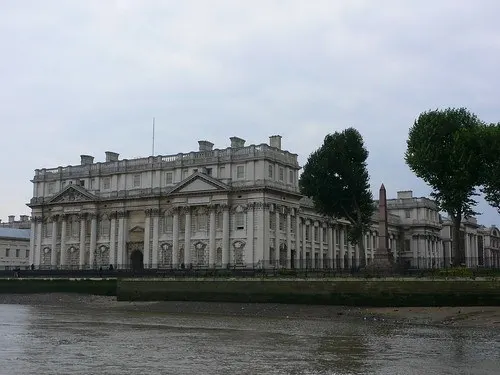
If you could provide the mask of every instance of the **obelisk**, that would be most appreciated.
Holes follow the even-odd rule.
[[[388,225],[387,202],[386,194],[386,190],[384,184],[382,184],[379,191],[379,218],[378,241],[378,247],[375,251],[374,258],[374,265],[378,268],[391,268],[393,261],[390,251],[389,246]]]

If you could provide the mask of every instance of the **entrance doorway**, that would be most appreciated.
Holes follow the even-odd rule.
[[[131,253],[130,260],[132,268],[134,271],[141,270],[144,268],[143,259],[143,253],[139,250],[135,250]]]

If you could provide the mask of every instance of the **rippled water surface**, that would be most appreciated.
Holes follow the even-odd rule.
[[[367,323],[363,321],[339,319],[331,321],[299,319],[167,314],[63,308],[42,306],[0,305],[0,374],[185,374],[441,374],[500,374],[500,339],[498,330],[412,327]]]

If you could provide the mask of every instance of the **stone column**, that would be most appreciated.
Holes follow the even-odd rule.
[[[64,268],[66,264],[66,251],[67,253],[66,244],[66,232],[67,220],[66,222],[67,217],[66,215],[62,215],[61,234],[61,239],[60,260],[60,268]]]
[[[323,240],[324,242],[323,227],[323,223],[320,222],[319,229],[319,240],[320,244],[319,249],[319,260],[318,265],[319,263],[319,268],[323,268],[323,264],[324,254],[323,256],[324,249]]]
[[[159,217],[160,213],[159,209],[153,209],[152,211],[153,227],[153,239],[152,243],[151,266],[152,268],[156,269],[158,268],[158,264],[159,242]]]
[[[291,268],[291,250],[292,246],[291,229],[291,208],[287,208],[286,213],[286,247],[287,245],[286,254],[286,262],[285,267],[287,268]]]
[[[274,266],[276,267],[280,267],[280,244],[281,240],[280,231],[280,207],[276,205],[275,206],[275,222],[276,226],[275,231],[275,244],[274,248],[275,248]]]
[[[86,215],[82,213],[79,217],[80,223],[80,236],[79,241],[80,239],[79,260],[79,268],[84,270],[85,266],[85,262],[86,240]]]
[[[311,243],[311,247],[310,256],[311,260],[312,268],[315,269],[317,268],[316,259],[316,248],[315,244],[316,240],[315,235],[315,228],[319,228],[319,225],[317,221],[313,221],[311,227],[311,238],[310,236]]]
[[[110,242],[109,257],[109,261],[115,268],[116,264],[116,212],[115,212],[110,215]]]
[[[333,229],[331,224],[328,224],[327,229],[327,241],[328,245],[327,266],[329,269],[333,268],[333,262],[334,244],[333,239],[334,241],[333,233]]]
[[[347,244],[348,263],[348,267],[350,270],[353,266],[352,258],[353,258],[354,249],[351,243],[349,241]]]
[[[268,268],[271,266],[272,260],[270,256],[270,210],[269,212],[270,205],[266,203],[262,204],[263,214],[263,253],[264,265],[263,263],[264,268]]]
[[[223,228],[222,251],[222,267],[225,268],[229,264],[230,240],[229,216],[229,205],[222,205],[223,213]]]
[[[36,259],[35,250],[35,237],[36,225],[36,221],[32,218],[30,226],[30,243],[29,262],[30,266],[33,265],[38,266]]]
[[[125,224],[125,220],[126,212],[118,212],[118,223],[117,256],[117,268],[122,268],[120,269],[126,268],[125,259]]]
[[[51,249],[51,268],[54,269],[57,267],[57,250],[56,252],[57,244],[57,230],[58,220],[57,216],[52,216],[51,220],[52,222],[52,228]]]
[[[184,206],[185,220],[185,227],[184,250],[184,262],[187,268],[191,263],[191,213],[190,208],[191,207],[187,206],[185,208]]]
[[[345,238],[344,227],[343,225],[339,227],[339,253],[340,263],[339,267],[340,269],[344,269],[345,267],[345,263],[344,259],[345,255]]]
[[[212,206],[209,209],[209,259],[208,263],[209,267],[215,267],[216,263],[216,207]]]
[[[338,265],[337,264],[337,257],[336,259],[337,251],[337,227],[336,225],[332,225],[332,261],[331,259],[332,264],[332,268],[336,269]]]
[[[307,221],[304,217],[303,219],[302,234],[302,260],[303,260],[302,264],[302,268],[306,268],[308,267],[306,253],[307,252],[306,243]]]
[[[91,225],[90,246],[90,251],[89,264],[91,269],[94,269],[96,260],[95,259],[96,246],[97,238],[97,216],[96,214],[92,214],[90,215],[91,221]]]
[[[42,263],[41,255],[42,249],[41,250],[42,245],[42,224],[43,226],[42,218],[40,215],[39,217],[35,217],[36,229],[36,241],[35,254],[35,258],[39,265],[43,264]]]
[[[145,212],[144,236],[143,254],[144,254],[143,260],[145,269],[146,268],[152,268],[150,245],[150,235],[151,221],[152,209],[146,209]]]
[[[294,261],[293,263],[295,268],[299,268],[299,264],[300,244],[300,215],[299,217],[300,212],[298,208],[295,211],[295,218],[296,222],[295,224],[296,228],[295,233],[295,246]]]
[[[418,237],[417,235],[413,235],[411,241],[411,249],[413,257],[413,267],[415,268],[419,268],[418,259]]]
[[[173,267],[175,268],[179,267],[179,209],[176,207],[174,207],[173,214],[173,244],[172,249]]]
[[[255,248],[255,260],[257,263],[256,267],[261,268],[265,267],[265,233],[266,231],[264,213],[264,204],[257,202],[255,205],[255,220],[257,224],[257,229],[256,234],[257,240]]]
[[[246,262],[247,264],[251,258],[252,264],[255,265],[256,261],[254,253],[254,210],[255,204],[251,202],[247,207],[247,227],[246,225],[247,239],[246,252],[249,256]],[[214,234],[215,236],[215,231]]]
[[[39,265],[43,264],[42,263],[42,224],[43,226],[42,218],[41,216],[37,216],[35,217],[36,229],[36,239],[35,254],[35,258]]]

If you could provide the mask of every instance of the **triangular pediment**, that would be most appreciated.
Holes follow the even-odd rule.
[[[88,202],[95,201],[97,198],[92,194],[82,187],[75,185],[70,184],[59,193],[54,196],[48,203],[59,203]]]
[[[135,226],[129,231],[132,233],[144,233],[144,231],[145,231],[143,227],[139,226]]]
[[[227,191],[229,190],[229,186],[212,177],[205,174],[199,173],[195,173],[184,180],[179,183],[170,193],[171,194],[195,193],[200,192],[206,192]]]

